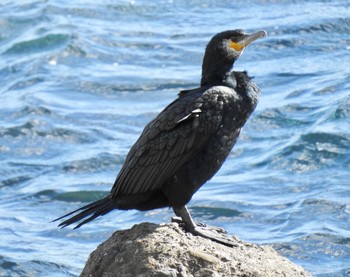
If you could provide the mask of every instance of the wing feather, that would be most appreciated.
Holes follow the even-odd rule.
[[[181,96],[166,108],[152,121],[147,125],[138,140],[131,149],[111,191],[112,196],[138,194],[151,191],[158,189],[162,186],[166,179],[174,175],[177,170],[200,150],[204,146],[208,136],[205,131],[215,132],[219,127],[221,123],[220,114],[211,119],[204,115],[201,109],[203,101],[203,91],[198,93],[188,94]]]

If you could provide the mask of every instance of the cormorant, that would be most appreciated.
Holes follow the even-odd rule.
[[[202,66],[202,75],[200,87],[193,89],[181,91],[177,99],[167,106],[157,117],[147,124],[139,138],[130,150],[109,194],[104,198],[80,208],[57,219],[55,221],[71,215],[76,214],[58,225],[64,227],[79,221],[77,228],[100,216],[104,215],[115,209],[125,210],[134,209],[145,211],[165,207],[172,207],[176,215],[180,217],[190,232],[226,244],[205,226],[195,223],[185,205],[189,202],[196,191],[218,171],[236,142],[242,128],[256,107],[259,95],[259,90],[245,71],[241,72],[231,71],[234,63],[242,53],[246,46],[258,39],[267,36],[264,30],[249,35],[241,29],[223,31],[215,35],[207,45]]]

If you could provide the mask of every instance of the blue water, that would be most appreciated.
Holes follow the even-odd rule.
[[[90,1],[11,1],[0,1],[0,245],[0,276],[78,276],[90,253],[116,230],[128,228],[143,221],[168,222],[173,212],[165,209],[142,213],[135,211],[116,211],[77,230],[59,229],[50,220],[102,196],[110,189],[128,151],[148,121],[177,96],[179,90],[198,86],[204,47],[212,35],[223,30],[241,28],[249,31],[266,30],[270,36],[249,46],[235,65],[238,70],[247,69],[263,92],[257,109],[244,129],[235,148],[218,174],[195,195],[189,206],[196,220],[223,227],[240,238],[252,242],[271,245],[279,252],[317,276],[350,276],[350,6],[347,0],[323,1],[216,1],[212,0],[168,1],[114,1],[110,0]]]

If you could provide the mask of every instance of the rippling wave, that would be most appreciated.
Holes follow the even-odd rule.
[[[1,235],[0,276],[47,276],[48,271],[57,276],[78,276],[90,252],[116,229],[124,229],[143,221],[166,222],[173,214],[165,209],[144,213],[133,211],[116,211],[79,230],[59,230],[50,220],[105,195],[110,189],[128,151],[146,124],[183,89],[195,87],[199,82],[202,57],[206,43],[213,34],[226,29],[239,28],[254,30],[266,29],[269,34],[267,38],[249,47],[235,65],[239,69],[247,69],[261,89],[261,98],[257,109],[243,131],[238,143],[219,173],[195,195],[189,206],[197,220],[223,227],[240,238],[258,243],[267,243],[317,276],[348,276],[350,272],[350,195],[349,191],[350,139],[350,72],[350,5],[345,1],[196,1],[105,1],[100,2],[36,1],[5,1],[1,2],[0,35],[0,209]]]

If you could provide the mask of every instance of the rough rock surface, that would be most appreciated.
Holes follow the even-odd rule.
[[[122,276],[129,277],[142,276],[146,277],[153,276],[161,277],[172,276],[187,276],[191,277],[218,276],[270,277],[275,276],[311,276],[310,274],[280,255],[269,246],[259,246],[241,241],[235,238],[231,238],[237,243],[236,247],[229,247],[186,232],[176,223],[160,225],[149,223],[143,223],[135,226],[128,230],[117,231],[106,241],[100,245],[91,255],[80,277],[109,277]]]

